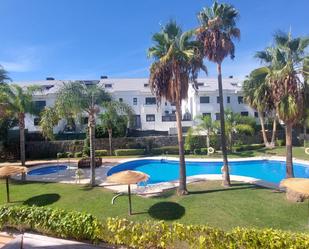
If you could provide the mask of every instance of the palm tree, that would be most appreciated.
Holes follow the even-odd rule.
[[[206,147],[209,148],[210,146],[210,134],[211,136],[214,132],[214,123],[210,115],[205,115],[203,116],[197,116],[197,120],[200,122],[198,126],[197,124],[197,128],[196,126],[197,131],[205,131],[206,137]]]
[[[68,83],[63,83],[63,84],[58,91],[57,96],[54,108],[46,109],[42,116],[41,126],[43,133],[48,136],[52,136],[52,129],[57,122],[62,118],[69,118],[76,117],[82,114],[86,114],[88,118],[88,128],[90,144],[90,183],[93,187],[95,184],[95,146],[94,142],[95,138],[95,133],[96,117],[100,111],[100,106],[105,102],[111,100],[111,96],[107,93],[104,90],[100,85],[96,84],[87,85],[80,82],[70,82]],[[49,120],[52,124],[47,124]]]
[[[266,77],[271,69],[267,67],[262,67],[252,71],[249,76],[244,82],[242,87],[243,91],[244,99],[247,104],[257,111],[260,121],[261,128],[262,132],[262,135],[265,147],[269,148],[273,148],[275,146],[276,130],[276,126],[277,120],[273,101],[271,97],[271,85],[267,82]],[[269,142],[266,134],[265,125],[264,115],[265,113],[273,116],[273,125],[271,142]]]
[[[274,35],[275,44],[274,47],[267,49],[267,53],[265,53],[265,61],[271,65],[271,69],[267,76],[267,81],[271,84],[272,92],[272,96],[278,116],[285,124],[286,136],[286,178],[294,177],[292,154],[292,127],[300,121],[303,113],[304,93],[304,88],[299,77],[303,63],[304,59],[305,51],[309,44],[309,38],[292,38],[291,33],[284,33],[280,31]]]
[[[105,102],[103,103],[104,113],[100,115],[100,122],[102,127],[106,130],[107,130],[109,137],[109,154],[112,155],[112,139],[113,129],[117,128],[119,125],[119,121],[123,121],[125,118],[125,122],[129,124],[132,119],[133,112],[132,108],[128,105],[122,102],[116,101],[108,101],[110,102]]]
[[[9,82],[7,81],[11,81],[10,76],[9,78],[8,73],[0,64],[0,84],[3,84]]]
[[[25,117],[26,113],[37,114],[38,112],[35,107],[34,103],[32,99],[34,92],[38,90],[38,87],[34,86],[22,87],[18,85],[14,84],[11,85],[7,84],[0,84],[0,102],[5,106],[6,110],[18,120],[19,131],[20,141],[20,157],[21,163],[24,167],[25,163]]]
[[[154,46],[148,49],[148,56],[154,59],[154,61],[150,69],[150,78],[149,80],[152,91],[156,96],[158,106],[161,102],[162,97],[163,98],[176,106],[176,118],[178,135],[179,153],[179,159],[180,169],[178,194],[181,195],[187,194],[186,181],[186,172],[184,152],[184,146],[182,130],[182,100],[187,98],[189,83],[190,79],[195,82],[199,68],[205,70],[202,59],[202,55],[200,49],[200,44],[192,39],[193,31],[183,33],[181,29],[174,21],[171,21],[164,26],[163,26],[160,32],[154,34],[152,38]]]
[[[224,111],[222,81],[222,61],[229,55],[233,60],[235,48],[233,41],[234,38],[240,38],[240,31],[236,26],[236,20],[239,15],[237,10],[232,5],[226,4],[219,4],[215,1],[212,7],[204,7],[198,15],[200,26],[197,30],[197,34],[198,40],[202,42],[204,46],[204,55],[208,60],[217,64],[219,97],[220,101],[220,114],[221,136],[221,144],[224,164],[223,167],[223,173],[224,177],[223,182],[223,186],[230,186],[230,180],[228,164],[226,144],[225,128]]]
[[[308,56],[304,59],[303,63],[303,67],[302,71],[304,80],[304,106],[305,110],[303,119],[304,127],[304,148],[306,145],[307,129],[309,126],[309,107],[308,109],[309,103],[309,56]]]

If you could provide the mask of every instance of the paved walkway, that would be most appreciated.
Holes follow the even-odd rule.
[[[4,245],[1,249],[32,249],[36,248],[43,249],[112,249],[116,247],[108,246],[108,245],[97,246],[80,242],[61,239],[50,237],[34,234],[26,233],[22,235],[17,235],[15,238]]]

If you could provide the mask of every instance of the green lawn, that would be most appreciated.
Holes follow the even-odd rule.
[[[113,193],[100,187],[92,188],[74,185],[50,183],[25,183],[13,182],[11,185],[11,195],[12,205],[33,205],[64,208],[66,209],[89,212],[101,219],[116,216],[128,218],[134,220],[157,219],[162,219],[168,221],[176,221],[188,224],[207,224],[228,230],[236,226],[249,227],[269,227],[295,231],[308,231],[308,203],[291,203],[285,200],[285,194],[248,184],[234,183],[233,188],[225,188],[221,187],[218,181],[209,182],[189,185],[190,195],[182,197],[177,197],[173,191],[167,192],[164,196],[160,197],[152,198],[133,197],[133,211],[138,213],[130,217],[127,216],[127,196],[122,196],[117,199],[115,205],[111,205],[111,201]],[[5,202],[5,186],[3,181],[1,181],[0,188],[0,203],[2,206]]]

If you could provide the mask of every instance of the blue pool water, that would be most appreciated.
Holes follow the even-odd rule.
[[[167,160],[160,160],[146,159],[144,160],[140,160],[132,161],[120,164],[110,169],[106,175],[110,175],[125,170],[135,170],[143,172],[150,176],[148,183],[157,183],[175,180],[179,178],[179,164],[177,161]],[[274,183],[278,183],[285,178],[285,162],[281,161],[267,160],[252,160],[250,161],[238,161],[229,162],[230,170],[230,174],[233,175],[252,177]],[[200,174],[221,174],[222,162],[193,162],[187,161],[186,166],[187,176],[199,175]],[[294,169],[295,177],[309,178],[309,166],[301,165],[303,164],[294,163]]]
[[[67,166],[65,165],[52,165],[54,166],[49,166],[36,169],[32,170],[27,173],[29,175],[44,175],[54,173],[58,173],[56,172],[62,171],[67,169]]]

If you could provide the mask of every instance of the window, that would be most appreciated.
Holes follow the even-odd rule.
[[[147,114],[146,117],[146,122],[154,122],[155,120],[155,115],[153,114]]]
[[[165,113],[165,115],[168,115],[169,113],[170,112],[166,110]]]
[[[204,116],[208,116],[211,117],[211,113],[204,113],[202,114],[204,118]]]
[[[255,119],[256,118],[258,118],[259,117],[258,112],[254,112]]]
[[[112,88],[112,84],[105,84],[105,88]]]
[[[40,119],[41,118],[37,117],[35,118],[34,119],[34,126],[39,126],[40,120]]]
[[[216,120],[220,120],[220,113],[216,113],[215,116],[216,114]]]
[[[155,105],[156,103],[156,98],[154,97],[146,97],[145,100],[145,104],[148,105]]]
[[[200,97],[200,103],[210,103],[210,97],[208,96],[204,96]]]
[[[175,114],[176,112],[176,110],[172,110],[172,114]]]
[[[217,103],[220,103],[220,96],[217,96]]]
[[[239,104],[243,104],[243,96],[238,96],[238,102]]]
[[[248,116],[250,114],[247,112],[241,112],[241,116]]]
[[[137,98],[133,98],[133,105],[137,105]]]
[[[88,117],[83,117],[82,122],[84,125],[88,124]]]
[[[38,112],[44,111],[42,110],[44,109],[46,105],[46,101],[36,101],[34,102],[35,108]]]
[[[119,102],[123,102],[123,98],[119,98]]]
[[[227,96],[227,103],[230,103],[230,96]]]
[[[148,87],[150,85],[146,83],[145,82],[144,87]]]

